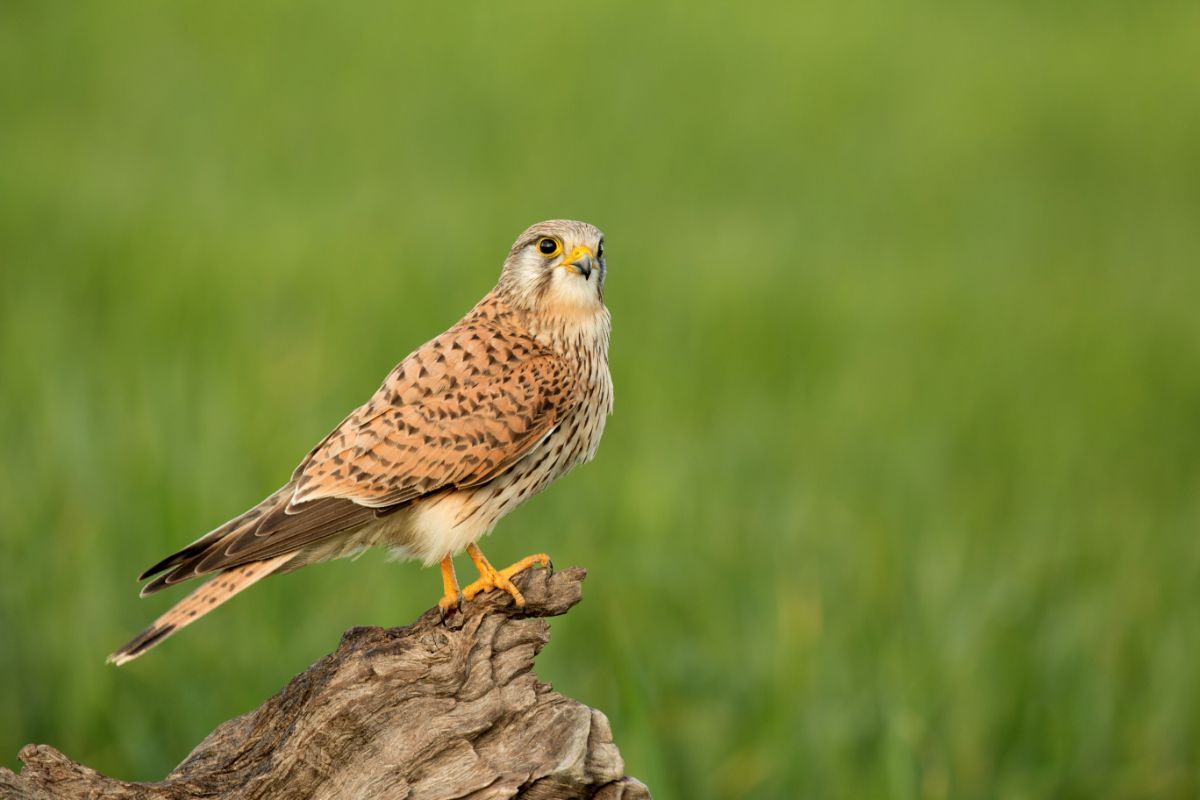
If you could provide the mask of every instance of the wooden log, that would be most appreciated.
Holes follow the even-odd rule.
[[[601,798],[605,800],[638,800],[651,797],[645,785],[624,775],[624,766],[604,715],[556,692],[533,675],[533,660],[549,639],[547,617],[563,614],[579,601],[585,570],[577,568],[559,572],[527,571],[516,580],[528,603],[518,610],[506,594],[489,591],[443,621],[436,606],[407,628],[355,628],[346,632],[337,650],[315,663],[257,709],[220,725],[161,782],[129,783],[106,777],[45,745],[28,745],[19,754],[25,768],[18,774],[0,768],[0,798],[160,800],[164,798],[261,798],[265,799],[402,798],[413,800],[508,798]]]

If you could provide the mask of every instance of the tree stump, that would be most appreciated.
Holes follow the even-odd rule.
[[[101,775],[45,745],[27,745],[19,754],[25,768],[18,774],[0,768],[0,798],[61,799],[67,798],[160,800],[164,798],[390,798],[414,800],[449,798],[602,798],[606,800],[639,800],[651,797],[644,784],[627,777],[606,716],[541,684],[532,671],[534,657],[549,640],[547,617],[563,614],[580,600],[584,569],[526,571],[516,581],[528,603],[520,610],[502,591],[483,594],[443,620],[436,606],[407,628],[355,628],[347,631],[336,651],[319,660],[256,710],[221,724],[163,781],[130,784]]]

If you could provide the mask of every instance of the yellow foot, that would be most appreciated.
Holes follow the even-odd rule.
[[[443,618],[449,613],[458,608],[460,600],[460,595],[453,563],[451,558],[448,554],[441,562],[441,569],[444,587],[444,593],[438,604]]]
[[[496,570],[474,543],[467,546],[468,553],[480,573],[480,578],[463,589],[461,594],[465,600],[471,600],[478,594],[498,588],[508,593],[519,608],[525,605],[524,597],[511,581],[511,577],[524,570],[536,565],[547,569],[551,564],[549,557],[543,553],[529,556],[501,570]]]

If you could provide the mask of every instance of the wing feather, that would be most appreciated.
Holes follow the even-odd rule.
[[[296,478],[291,508],[324,498],[346,499],[371,508],[387,507],[447,488],[467,488],[491,481],[529,453],[553,429],[572,406],[574,378],[560,357],[546,352],[492,375],[478,376],[472,384],[414,403],[395,406],[360,422],[355,420],[313,453]]]
[[[143,577],[162,573],[143,589],[143,595],[188,579],[297,551],[343,532],[355,530],[421,496],[451,488],[471,488],[495,479],[539,446],[574,405],[575,377],[564,360],[508,324],[485,302],[453,328],[418,349],[393,370],[370,400],[340,423],[300,462],[289,483],[262,503],[147,570]]]

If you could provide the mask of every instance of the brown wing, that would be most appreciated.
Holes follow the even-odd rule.
[[[374,519],[378,512],[349,501],[325,500],[306,505],[303,512],[288,513],[286,496],[281,498],[280,493],[290,489],[290,485],[265,500],[245,515],[237,518],[145,571],[140,580],[162,572],[142,589],[141,594],[145,596],[170,586],[213,572],[225,570],[299,550],[305,545],[344,531],[360,528]]]
[[[541,354],[492,374],[477,376],[473,383],[416,403],[385,408],[365,420],[349,419],[306,461],[296,478],[292,507],[327,498],[348,500],[372,508],[389,507],[444,488],[465,488],[487,482],[511,467],[551,432],[574,402],[574,380],[564,361],[552,354]]]
[[[514,329],[492,298],[487,298],[460,323],[414,352],[391,372],[371,400],[344,420],[300,464],[288,485],[250,512],[234,520],[147,571],[143,577],[167,570],[143,590],[144,594],[196,576],[292,552],[333,535],[360,527],[411,499],[445,488],[477,486],[503,473],[548,435],[572,404],[575,391],[573,373],[560,358],[542,349],[536,341]]]
[[[574,381],[561,359],[552,355],[540,355],[465,387],[417,403],[385,409],[366,418],[353,414],[307,458],[293,479],[294,493],[290,503],[280,503],[260,524],[237,531],[189,562],[180,565],[166,583],[291,552],[344,530],[360,527],[376,516],[420,496],[448,488],[468,488],[496,478],[536,447],[555,427],[572,404]]]

